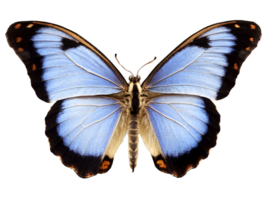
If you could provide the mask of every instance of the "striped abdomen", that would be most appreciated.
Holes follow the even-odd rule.
[[[130,166],[133,172],[136,166],[138,154],[138,144],[139,140],[138,133],[139,135],[138,128],[138,121],[137,114],[131,114],[130,120],[129,122],[128,135],[129,153],[129,158]]]

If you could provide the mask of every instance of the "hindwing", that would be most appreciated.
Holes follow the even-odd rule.
[[[82,178],[94,176],[98,173],[104,173],[108,171],[112,164],[115,152],[123,140],[127,130],[127,120],[126,113],[118,101],[104,97],[77,97],[56,102],[52,107],[46,117],[46,134],[49,139],[50,147],[51,151],[56,155],[60,157],[63,164],[75,170],[75,172]]]

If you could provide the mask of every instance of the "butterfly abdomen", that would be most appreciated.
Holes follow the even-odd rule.
[[[131,114],[129,122],[128,132],[128,136],[129,152],[129,158],[130,166],[133,172],[136,166],[138,154],[138,144],[139,140],[138,133],[139,135],[138,126],[138,119],[137,114]]]

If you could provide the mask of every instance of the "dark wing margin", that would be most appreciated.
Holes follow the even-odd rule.
[[[235,84],[235,80],[239,74],[240,68],[243,62],[256,46],[261,37],[261,29],[256,23],[247,21],[237,20],[214,24],[202,29],[185,40],[157,65],[142,84],[142,89],[145,90],[161,93],[176,94],[187,94],[204,96],[205,97],[219,100],[227,96]],[[201,75],[196,73],[203,73],[209,74],[204,79],[210,79],[211,75],[214,75],[214,83],[202,80],[202,82],[197,80],[188,81],[174,81],[174,79],[181,79],[184,77],[201,79]],[[174,74],[166,74],[166,76],[160,76],[157,72],[161,71],[168,61],[170,66],[178,65]],[[168,86],[168,84],[164,85],[162,80],[168,83],[167,77],[169,80],[169,85],[176,86],[180,85],[179,89],[169,89],[169,91],[164,92],[165,89],[158,89],[163,86]],[[187,57],[188,61],[186,66],[179,66],[178,63],[179,59],[184,59]],[[203,89],[210,89],[208,92],[198,91],[196,93],[196,86],[198,90]],[[195,53],[195,60],[188,58]],[[205,62],[210,62],[209,66],[204,65]],[[217,87],[212,87],[213,83]],[[200,62],[199,69],[197,65]],[[186,89],[180,88],[186,86]],[[178,57],[175,61],[175,56]],[[219,80],[218,76],[222,78]],[[178,76],[179,72],[181,77]],[[193,86],[190,89],[189,86]],[[190,65],[192,66],[190,70]]]

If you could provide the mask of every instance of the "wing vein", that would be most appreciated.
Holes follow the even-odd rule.
[[[171,118],[168,117],[157,110],[149,106],[148,107],[150,108],[161,115],[168,119],[173,121],[178,124],[182,127],[187,131],[189,132],[189,130],[186,130],[188,129],[181,124],[175,120]]]
[[[171,105],[170,104],[171,108],[172,106],[173,108],[177,113],[183,120],[183,121],[195,130],[201,135],[207,139],[210,144],[212,144],[210,140],[204,135],[206,134],[203,134],[200,132],[186,121],[178,111],[179,110],[177,110]],[[190,115],[189,112],[188,114]],[[197,140],[196,141],[199,143]]]
[[[186,68],[192,64],[202,55],[204,55],[202,54],[206,52],[204,50],[197,58],[187,65],[181,69],[176,71],[176,72],[173,73],[167,76],[152,84],[150,85],[152,86],[148,86],[147,89],[151,88],[151,87],[159,82],[160,82],[165,79],[179,72],[184,70]]]
[[[73,60],[66,54],[65,53],[64,51],[64,55],[68,58],[79,67],[89,73],[99,77],[112,83],[115,85],[117,85],[122,91],[123,89],[123,88],[117,84],[110,80],[103,77],[99,75],[89,71],[85,68],[81,66],[78,64]]]
[[[87,126],[83,126],[83,124],[85,121],[86,120],[87,120],[95,109],[97,109],[96,107],[86,118],[80,125],[83,127],[81,131],[79,131],[79,133],[75,136],[71,142],[68,147],[71,145],[71,144],[85,128],[87,128],[92,125],[96,123],[98,123],[107,118],[113,114],[118,110],[122,107],[120,107],[114,111],[110,114],[103,118],[95,122],[90,124]],[[77,125],[76,129],[78,127]]]

